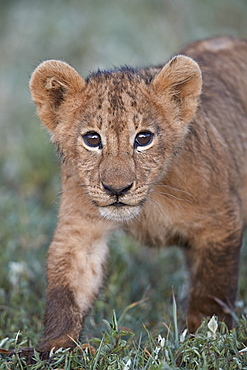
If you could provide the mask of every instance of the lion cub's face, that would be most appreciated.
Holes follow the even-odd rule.
[[[148,88],[145,82],[137,78],[132,72],[101,73],[90,78],[85,92],[90,96],[86,105],[81,109],[80,124],[78,128],[78,135],[76,141],[76,153],[75,160],[79,175],[86,188],[91,199],[97,205],[102,216],[116,220],[122,220],[137,215],[141,206],[147,198],[150,188],[160,175],[171,151],[169,144],[165,142],[161,126],[161,118],[155,112],[155,106],[151,103]]]
[[[99,72],[90,76],[86,82],[81,78],[75,70],[63,62],[49,61],[42,63],[33,74],[30,85],[31,91],[41,119],[52,132],[54,141],[65,160],[75,168],[81,181],[83,187],[93,203],[98,207],[101,216],[118,221],[123,221],[136,216],[147,199],[153,186],[164,174],[178,148],[182,143],[187,130],[187,124],[192,118],[195,112],[201,87],[201,75],[198,65],[188,57],[180,56],[172,59],[160,72],[153,76],[147,71],[135,71],[128,69],[117,70],[110,72]]]

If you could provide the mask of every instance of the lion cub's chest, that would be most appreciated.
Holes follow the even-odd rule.
[[[126,226],[125,230],[129,233],[142,244],[152,247],[160,247],[178,244],[178,240],[183,239],[182,235],[186,235],[187,226],[182,222],[183,218],[180,213],[184,213],[184,209],[173,209],[169,205],[169,200],[164,201],[159,203],[158,200],[153,199],[149,199],[145,205],[138,219],[134,220]]]

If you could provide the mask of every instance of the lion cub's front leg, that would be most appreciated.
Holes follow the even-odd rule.
[[[49,248],[47,264],[47,293],[44,326],[44,337],[41,342],[39,349],[41,353],[49,352],[54,346],[56,350],[61,347],[66,348],[73,348],[80,334],[85,316],[90,308],[94,299],[97,294],[102,283],[103,273],[107,255],[107,246],[106,242],[109,226],[106,222],[98,219],[91,208],[92,206],[87,201],[80,187],[77,188],[76,183],[71,188],[67,180],[67,191],[64,191],[61,204],[59,223],[52,243]]]
[[[107,252],[107,247],[104,240],[96,240],[91,242],[88,240],[83,241],[83,237],[78,246],[73,245],[78,236],[73,237],[73,231],[70,235],[73,240],[71,241],[63,234],[59,237],[55,238],[54,242],[50,246],[47,264],[47,291],[45,315],[44,326],[44,338],[41,342],[40,351],[45,352],[49,351],[54,347],[72,348],[76,345],[72,340],[77,340],[81,331],[84,318],[90,308],[95,297],[101,285],[104,265]],[[87,232],[85,228],[83,232]]]

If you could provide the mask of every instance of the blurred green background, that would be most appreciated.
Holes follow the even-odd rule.
[[[31,101],[28,89],[29,77],[33,70],[41,61],[52,58],[64,60],[71,64],[85,77],[89,72],[98,68],[110,68],[124,64],[137,65],[145,65],[165,62],[173,54],[190,41],[220,34],[247,36],[247,0],[101,0],[14,0],[6,1],[0,0],[0,7],[0,157],[1,191],[18,190],[20,197],[31,195],[39,196],[41,190],[45,192],[44,202],[50,202],[49,190],[45,188],[47,183],[52,184],[57,171],[51,151],[47,134],[39,126],[35,113],[35,108]]]
[[[0,221],[0,310],[1,318],[0,333],[1,337],[11,335],[18,330],[32,327],[38,334],[41,329],[41,314],[43,310],[45,254],[55,228],[58,203],[59,181],[59,165],[52,147],[49,142],[49,135],[38,122],[28,88],[29,78],[33,70],[41,61],[52,58],[61,59],[71,64],[85,77],[89,72],[98,68],[109,68],[126,64],[134,66],[162,63],[190,41],[217,35],[247,36],[247,0],[123,0],[0,0]],[[171,295],[171,286],[177,286],[177,296],[184,297],[184,271],[181,257],[176,251],[161,252],[161,256],[151,262],[151,267],[146,266],[147,254],[153,259],[151,252],[137,252],[134,245],[120,236],[112,242],[112,255],[110,269],[113,274],[102,302],[107,302],[111,307],[127,305],[146,296],[154,296],[153,287],[161,286],[160,294],[165,297]],[[119,276],[123,278],[121,289],[126,285],[126,300],[122,303],[121,292],[117,287]],[[245,294],[245,282],[240,280],[240,296]],[[154,306],[150,305],[150,313],[146,312],[146,316],[152,316]],[[119,245],[125,247],[130,254],[126,256]],[[104,303],[98,309],[104,312]],[[112,296],[119,301],[110,302]],[[160,278],[167,273],[166,281]],[[135,271],[138,265],[141,269],[139,273]],[[156,300],[161,301],[159,296]]]

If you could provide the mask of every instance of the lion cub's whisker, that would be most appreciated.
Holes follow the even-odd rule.
[[[170,193],[159,191],[155,190],[152,192],[158,195],[170,196],[171,197],[180,201],[186,201],[184,202],[194,203],[190,200],[185,198],[180,198]]]
[[[181,208],[179,209],[184,209],[181,204],[179,204],[173,200],[169,198],[170,194],[166,193],[160,194],[160,192],[152,191],[153,194],[162,195],[164,199],[165,198],[168,201],[173,205],[176,207]],[[173,197],[176,199],[179,199],[175,197]]]

